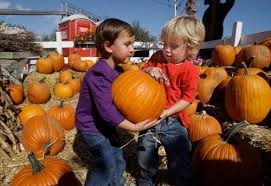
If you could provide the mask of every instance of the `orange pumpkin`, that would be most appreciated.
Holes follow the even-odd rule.
[[[82,61],[88,64],[86,65],[88,70],[90,68],[96,63],[94,61],[90,60],[84,60]]]
[[[210,67],[206,69],[203,74],[204,74],[208,77],[206,78],[211,78],[215,80],[216,81],[216,85],[217,85],[222,81],[228,77],[227,71],[226,71],[224,67]]]
[[[31,83],[30,84],[27,91],[27,97],[30,102],[36,104],[40,104],[45,103],[49,100],[51,96],[50,89],[48,85],[45,81],[45,78],[44,78],[39,81],[35,81]]]
[[[252,124],[257,124],[263,120],[268,114],[270,110],[271,106],[271,101],[270,97],[271,93],[271,89],[267,82],[261,77],[257,75],[243,75],[241,76],[236,76],[232,77],[226,88],[225,93],[225,107],[227,112],[231,119],[238,122],[245,120]]]
[[[64,104],[64,103],[62,100],[59,105],[50,107],[47,112],[47,115],[52,117],[59,121],[63,129],[64,128],[66,130],[70,130],[74,128],[75,124],[75,113],[74,109],[71,105],[67,104]]]
[[[212,51],[212,63],[213,63],[220,66],[228,66],[233,64],[234,62],[235,57],[236,53],[234,46],[230,45],[223,44],[219,44],[214,47]]]
[[[65,83],[72,79],[73,77],[73,75],[71,71],[67,70],[63,71],[62,70],[59,74],[59,82],[61,83]]]
[[[271,54],[269,48],[263,45],[254,45],[242,49],[239,53],[239,54],[236,60],[236,64],[237,66],[241,66],[241,64],[243,61],[247,63],[248,67],[253,67],[262,69],[268,67],[269,67],[271,60]]]
[[[45,111],[40,105],[36,104],[27,104],[29,105],[25,105],[21,110],[18,116],[19,119],[22,126],[24,126],[27,121],[34,116],[39,115],[45,115],[46,112]]]
[[[63,99],[67,99],[73,97],[74,93],[74,92],[71,86],[67,83],[57,83],[55,86],[54,91],[55,95],[60,98]]]
[[[84,72],[87,71],[88,67],[88,63],[87,63],[84,61],[79,60],[75,60],[72,65],[71,68],[75,70],[76,71],[80,72]]]
[[[11,186],[21,186],[34,185],[38,186],[55,185],[76,185],[76,180],[71,168],[67,162],[61,159],[59,159],[55,157],[47,157],[46,159],[38,161],[32,153],[28,155],[29,162],[30,160],[30,165],[28,165],[22,168],[14,177],[11,183]]]
[[[48,56],[48,58],[52,60],[53,68],[54,71],[56,72],[61,71],[64,67],[64,57],[60,54],[58,52],[54,51],[55,52],[51,52]]]
[[[259,68],[248,68],[247,71],[248,69],[247,73],[250,75],[257,75],[265,72]],[[236,71],[235,75],[245,75],[245,68],[240,68]]]
[[[191,121],[191,123],[187,130],[188,130],[189,138],[191,142],[195,142],[200,140],[205,137],[212,134],[220,134],[222,133],[222,129],[220,124],[217,120],[217,119],[207,114],[205,110],[204,110],[199,113],[196,113],[189,115],[189,117]]]
[[[81,60],[81,56],[76,52],[74,53],[69,55],[68,58],[68,64],[71,68],[72,66],[74,62],[74,61]]]
[[[201,102],[206,104],[207,103],[211,100],[213,93],[217,85],[217,81],[211,78],[207,78],[206,76],[202,75],[200,78],[197,91],[198,92],[197,99],[199,99]]]
[[[43,58],[39,58],[36,63],[36,68],[37,72],[45,74],[49,74],[53,73],[54,69],[53,68],[53,63],[51,59],[42,57]]]
[[[193,154],[193,166],[194,174],[198,181],[197,185],[206,186],[249,186],[263,186],[263,169],[261,157],[261,154],[255,150],[255,149],[248,145],[239,141],[234,143],[231,136],[235,136],[232,131],[227,135],[223,136],[219,134],[214,134],[207,136],[201,140],[198,143]]]
[[[24,100],[24,91],[22,86],[21,85],[11,84],[7,86],[6,89],[7,92],[11,99],[14,104],[21,104]]]
[[[113,101],[122,114],[130,121],[136,123],[148,119],[154,119],[158,118],[163,111],[166,101],[166,97],[165,92],[162,86],[147,74],[139,70],[133,71],[127,71],[118,76],[113,83],[112,88]]]
[[[74,94],[80,91],[81,86],[80,79],[72,79],[68,81],[68,83],[71,87],[73,90]]]
[[[54,118],[44,115],[39,115],[31,118],[26,122],[23,128],[22,137],[22,144],[25,150],[29,152],[34,152],[35,156],[41,158],[48,155],[55,155],[60,152],[64,148],[65,140],[64,131],[58,121]]]

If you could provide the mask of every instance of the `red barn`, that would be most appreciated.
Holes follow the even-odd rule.
[[[64,17],[59,24],[59,30],[61,33],[63,42],[64,41],[76,41],[75,44],[76,45],[72,48],[63,48],[63,56],[67,56],[66,57],[75,52],[79,52],[77,53],[82,57],[95,57],[96,55],[96,49],[94,43],[89,41],[85,42],[80,42],[80,38],[82,39],[81,35],[82,36],[86,35],[90,33],[94,33],[96,29],[96,23],[84,15],[75,14],[67,17]]]

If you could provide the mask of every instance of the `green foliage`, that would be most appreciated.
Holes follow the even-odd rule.
[[[147,31],[142,27],[140,25],[139,21],[133,21],[132,24],[132,26],[135,32],[135,39],[136,41],[147,42],[152,42],[156,41],[156,37],[151,35],[149,31]]]

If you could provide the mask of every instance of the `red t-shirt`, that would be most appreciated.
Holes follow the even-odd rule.
[[[157,67],[161,68],[168,78],[170,83],[170,86],[163,85],[165,89],[167,98],[166,108],[168,108],[177,102],[183,100],[192,103],[194,100],[196,95],[199,79],[199,74],[197,69],[191,61],[187,60],[179,64],[167,63],[163,55],[162,51],[157,51],[159,52],[154,53],[150,59],[144,64],[143,68],[152,67]],[[182,122],[185,127],[188,127],[190,123],[190,119],[185,111],[180,111],[177,115]]]

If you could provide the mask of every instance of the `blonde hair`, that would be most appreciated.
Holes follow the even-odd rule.
[[[205,36],[205,29],[203,23],[196,18],[191,16],[177,16],[166,23],[166,24],[163,28],[161,34],[161,38],[168,37],[173,37],[182,39],[186,43],[190,50],[188,58],[195,58],[197,55],[199,50],[203,44]]]

